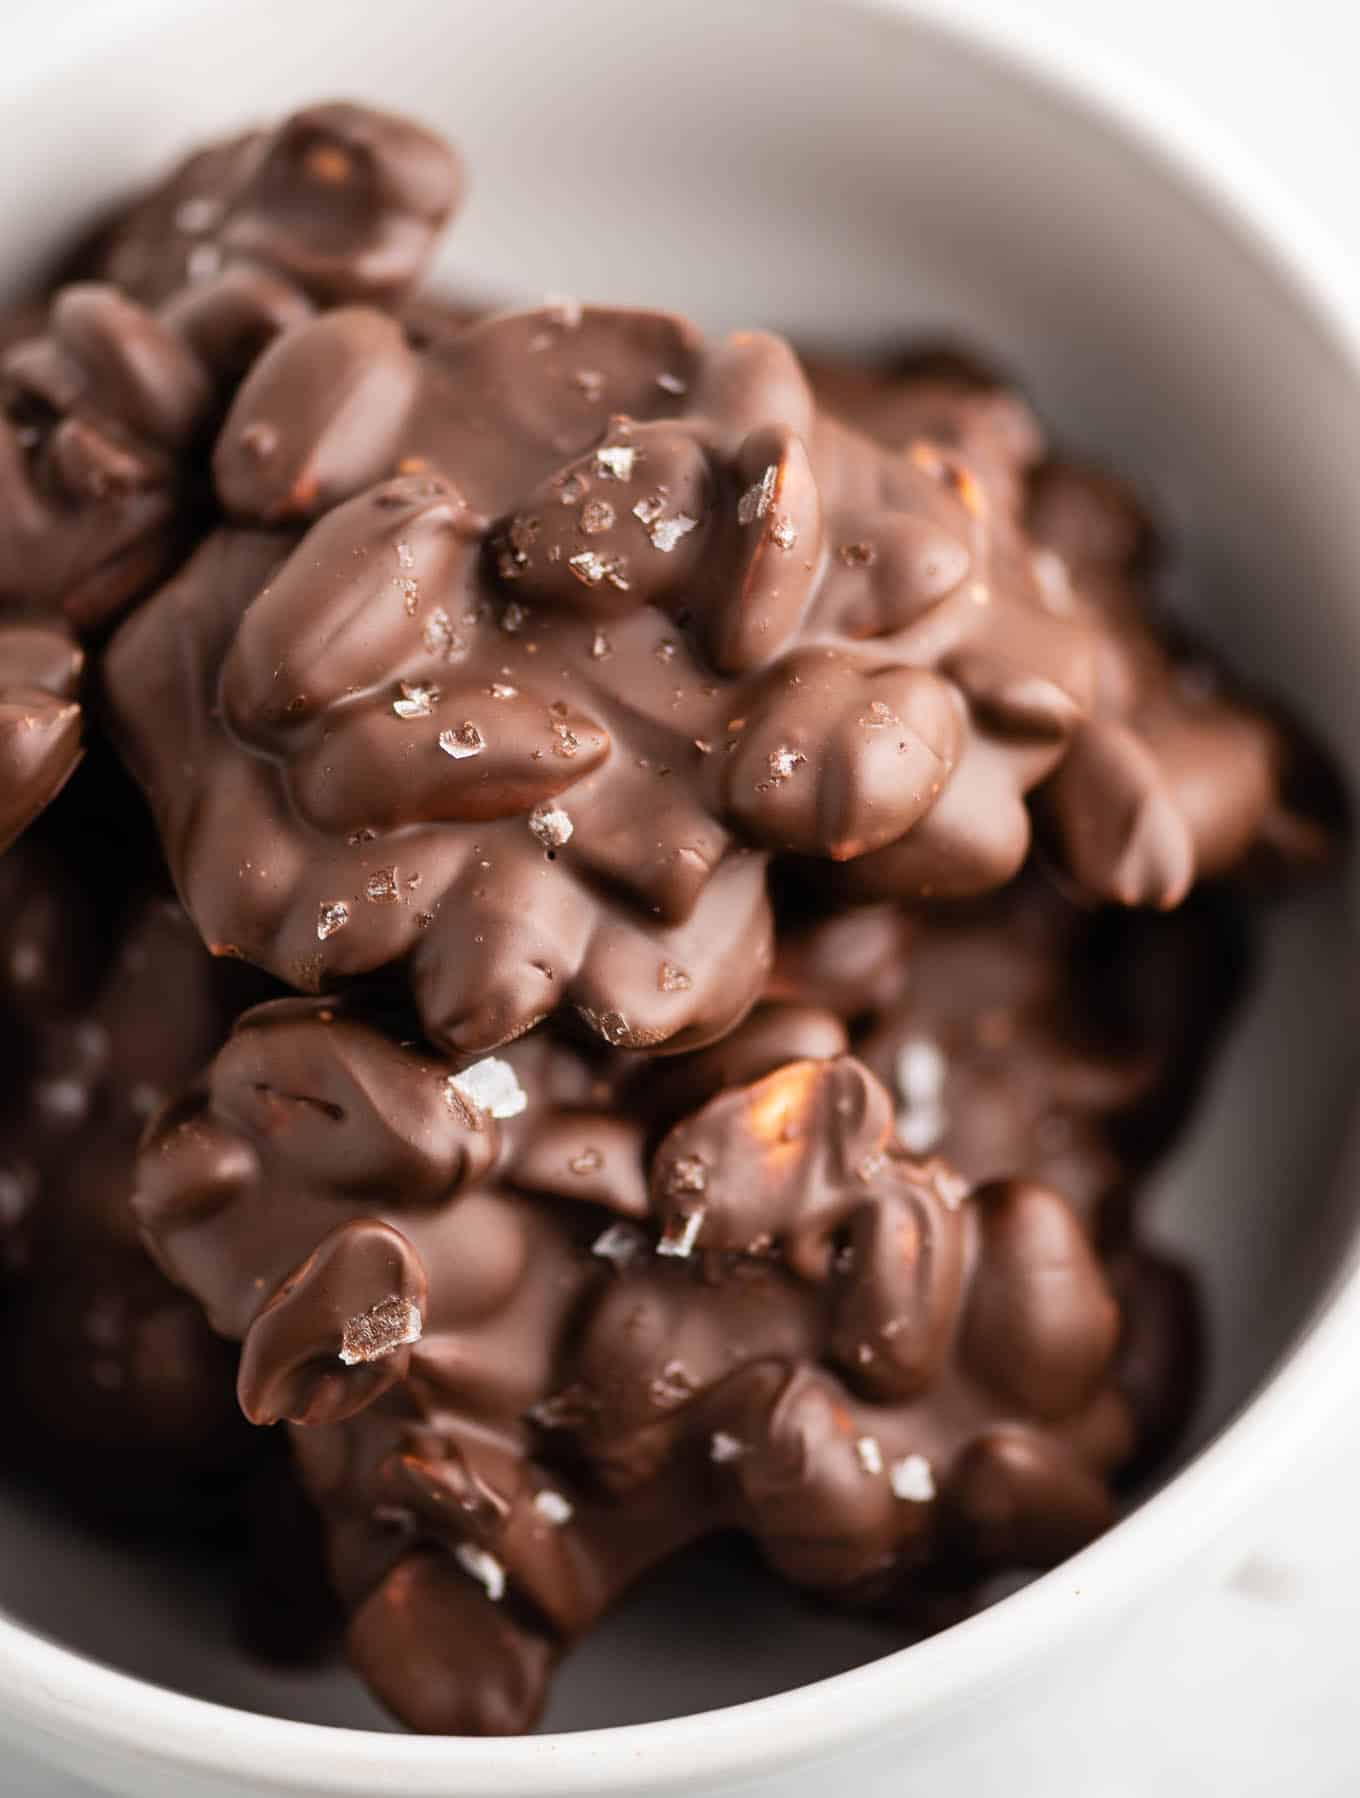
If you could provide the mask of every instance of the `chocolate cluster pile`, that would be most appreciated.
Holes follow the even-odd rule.
[[[634,1580],[697,1539],[735,1532],[789,1582],[908,1627],[960,1613],[994,1574],[1048,1567],[1111,1524],[1127,1486],[1165,1456],[1196,1393],[1201,1327],[1190,1274],[1139,1236],[1137,1195],[1186,1117],[1243,980],[1250,915],[1264,884],[1326,862],[1338,830],[1334,782],[1317,752],[1159,614],[1153,534],[1122,486],[1052,455],[1025,400],[975,364],[939,353],[880,368],[810,362],[756,331],[713,341],[674,315],[555,304],[480,318],[416,290],[462,185],[453,153],[415,124],[335,103],[198,153],[102,234],[82,273],[0,331],[0,836],[0,1000],[7,1022],[0,1212],[16,1466],[78,1493],[143,1524],[249,1514],[271,1544],[313,1518],[357,1669],[399,1718],[428,1731],[530,1728],[556,1661]]]

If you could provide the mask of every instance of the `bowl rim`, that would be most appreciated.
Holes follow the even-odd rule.
[[[1237,1416],[1162,1489],[1093,1546],[977,1617],[859,1667],[777,1695],[685,1717],[574,1733],[493,1739],[388,1734],[277,1718],[192,1697],[99,1664],[0,1615],[0,1709],[21,1725],[26,1745],[55,1761],[94,1772],[88,1755],[72,1760],[75,1744],[157,1772],[240,1780],[271,1792],[325,1793],[328,1798],[445,1798],[454,1787],[466,1798],[535,1792],[545,1798],[691,1790],[700,1782],[771,1773],[896,1730],[927,1713],[971,1709],[1017,1665],[1059,1636],[1067,1641],[1101,1617],[1133,1608],[1154,1576],[1161,1581],[1192,1560],[1287,1473],[1294,1460],[1360,1390],[1360,1267],[1353,1251],[1344,1273],[1320,1299],[1294,1344]],[[880,21],[886,35],[914,30],[1049,95],[1123,143],[1201,205],[1261,261],[1360,382],[1360,269],[1252,152],[1161,79],[1071,29],[1016,16],[1003,0],[976,0],[963,15],[949,0],[781,0],[786,11],[836,11]],[[163,8],[168,0],[145,0],[106,12],[87,2],[44,22],[43,41],[21,71],[25,83]],[[1354,1131],[1337,1164],[1338,1183],[1360,1172]],[[725,0],[692,0],[691,5],[720,13]]]

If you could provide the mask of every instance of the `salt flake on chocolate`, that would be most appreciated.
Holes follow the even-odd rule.
[[[947,1118],[942,1101],[947,1069],[945,1059],[937,1044],[925,1037],[913,1037],[904,1043],[898,1053],[895,1069],[896,1084],[903,1101],[897,1120],[898,1135],[910,1154],[921,1155],[929,1153],[940,1141],[947,1129]]]
[[[401,1348],[419,1341],[422,1334],[422,1319],[418,1307],[410,1300],[399,1295],[392,1295],[348,1320],[344,1326],[338,1358],[346,1366],[366,1364],[379,1360]]]
[[[438,737],[438,747],[456,761],[479,755],[485,748],[485,740],[477,726],[466,720],[460,727],[444,729]]]
[[[698,520],[682,511],[671,518],[659,518],[648,526],[648,535],[654,547],[661,553],[671,553],[682,538],[697,527]]]
[[[415,719],[429,716],[434,704],[438,702],[440,696],[438,688],[429,685],[401,682],[399,697],[392,702],[392,711],[401,719]]]
[[[704,1207],[698,1207],[668,1225],[656,1244],[656,1255],[667,1258],[687,1259],[692,1255],[705,1220],[706,1214]]]
[[[618,1268],[624,1268],[632,1264],[645,1250],[646,1240],[641,1231],[626,1222],[615,1222],[608,1226],[596,1239],[592,1245],[592,1254],[609,1261]]]
[[[498,1057],[488,1057],[457,1074],[446,1077],[446,1091],[456,1100],[460,1100],[474,1110],[499,1120],[521,1115],[527,1107],[527,1096],[510,1064]]]
[[[892,1464],[889,1470],[889,1482],[894,1495],[905,1502],[928,1503],[937,1495],[931,1464],[926,1457],[918,1453],[913,1453]]]
[[[638,452],[635,446],[624,445],[620,446],[604,446],[597,449],[594,456],[596,473],[602,478],[626,482],[632,478]]]
[[[466,1573],[481,1585],[492,1602],[499,1602],[504,1596],[507,1582],[505,1569],[499,1561],[483,1548],[466,1542],[456,1544],[454,1551],[455,1557]]]
[[[857,1439],[855,1445],[856,1456],[865,1473],[871,1475],[881,1474],[884,1466],[881,1449],[877,1438],[865,1434]]]

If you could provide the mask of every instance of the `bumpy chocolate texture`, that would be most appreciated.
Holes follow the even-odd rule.
[[[462,171],[456,155],[439,137],[407,119],[350,103],[329,101],[299,110],[270,133],[250,132],[195,152],[127,212],[101,244],[92,272],[153,307],[236,262],[277,270],[322,305],[360,301],[386,306],[397,303],[421,278],[440,234],[462,199]]]
[[[1037,548],[1036,570],[1054,609],[1086,620],[1095,633],[1097,653],[1091,701],[1054,776],[1038,790],[1037,807],[1044,834],[1071,877],[1094,896],[1129,905],[1175,907],[1197,881],[1235,868],[1256,850],[1289,864],[1309,866],[1326,859],[1342,813],[1333,777],[1297,731],[1242,693],[1213,661],[1159,619],[1154,538],[1145,513],[1127,487],[1091,469],[1045,459],[1042,434],[1024,402],[979,363],[951,354],[925,354],[877,369],[817,360],[809,368],[819,400],[879,441],[898,448],[922,437],[950,447],[994,487],[1000,482]]]
[[[223,396],[267,338],[312,310],[299,292],[266,272],[237,269],[182,293],[156,313],[109,286],[83,282],[63,288],[52,301],[44,334],[16,343],[0,357],[0,607],[22,613],[64,612],[80,628],[96,627],[162,576],[191,529],[196,502],[192,453],[220,415]]]
[[[1304,867],[1326,861],[1340,813],[1333,780],[1318,756],[1285,722],[1248,700],[1206,656],[1154,630],[1155,605],[1141,576],[1147,560],[1148,527],[1133,497],[1121,485],[1088,470],[1052,462],[1039,471],[1030,490],[1030,522],[1035,539],[1060,558],[1079,602],[1105,625],[1095,698],[1089,715],[1078,727],[1062,765],[1039,797],[1040,818],[1065,868],[1089,892],[1124,904],[1169,907],[1178,904],[1196,881],[1236,868],[1255,850]]]
[[[9,346],[0,362],[0,605],[63,610],[81,627],[97,626],[158,580],[193,537],[204,504],[197,488],[224,399],[270,337],[340,297],[397,298],[417,279],[458,194],[457,164],[445,145],[416,127],[355,106],[322,106],[292,116],[276,131],[203,152],[131,214],[112,241],[101,266],[106,280],[67,285],[54,297],[45,334]]]
[[[1239,894],[1206,885],[1173,914],[1078,907],[1042,876],[1033,872],[998,895],[914,917],[888,907],[859,908],[810,923],[786,922],[769,994],[740,1036],[765,1035],[771,1064],[791,1054],[825,1054],[838,1017],[849,1022],[839,1035],[898,1096],[897,1136],[911,1153],[943,1155],[975,1184],[1022,1170],[1061,1192],[1089,1225],[1164,1153],[1194,1103],[1247,974],[1250,957]],[[678,1065],[696,1098],[721,1089],[726,1057],[742,1053],[740,1038]]]
[[[122,632],[109,661],[120,743],[152,797],[181,890],[210,944],[246,955],[302,988],[405,961],[426,1031],[442,1044],[481,1053],[567,1003],[610,1042],[681,1047],[728,1028],[756,994],[769,961],[763,851],[849,861],[868,890],[960,892],[996,885],[1016,870],[1029,839],[1023,792],[1055,767],[1094,677],[1090,633],[1050,611],[1013,518],[957,458],[925,442],[896,457],[816,414],[793,356],[779,340],[745,333],[713,346],[669,315],[556,309],[483,321],[415,353],[394,321],[366,309],[342,309],[288,334],[256,363],[225,424],[214,458],[220,499],[245,524],[308,530],[283,540],[250,530],[220,533]]]
[[[187,1526],[221,1504],[261,1451],[234,1408],[232,1355],[209,1331],[198,1308],[164,1279],[145,1254],[127,1205],[137,1143],[148,1118],[220,1039],[229,1019],[222,969],[209,960],[179,907],[153,896],[120,910],[105,891],[30,837],[0,863],[0,1011],[4,1026],[4,1096],[0,1129],[0,1229],[7,1370],[6,1456],[13,1471],[46,1477],[82,1508]]]
[[[355,1661],[383,1700],[415,1727],[461,1731],[527,1727],[555,1658],[643,1568],[711,1530],[743,1529],[790,1579],[849,1602],[877,1602],[947,1569],[955,1581],[1001,1565],[1042,1565],[1083,1543],[1112,1517],[1108,1477],[1135,1447],[1130,1410],[1111,1379],[1119,1316],[1084,1230],[1056,1194],[1024,1181],[971,1190],[944,1162],[911,1160],[892,1140],[892,1101],[873,1076],[847,1056],[793,1063],[721,1095],[671,1129],[649,1158],[642,1128],[609,1104],[609,1072],[542,1035],[459,1074],[361,1007],[295,999],[246,1016],[198,1090],[163,1117],[142,1153],[135,1208],[164,1267],[203,1299],[217,1329],[244,1337],[241,1396],[256,1417],[290,1416],[303,1477],[326,1518]],[[753,1021],[745,1052],[764,1055]]]

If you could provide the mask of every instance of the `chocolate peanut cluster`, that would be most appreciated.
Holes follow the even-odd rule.
[[[640,1571],[701,1534],[741,1528],[786,1577],[852,1602],[880,1601],[919,1571],[1043,1563],[1087,1539],[1112,1515],[1109,1475],[1135,1448],[1133,1415],[1116,1382],[1119,1313],[1088,1231],[1053,1190],[1017,1179],[974,1190],[947,1162],[910,1158],[896,1141],[890,1093],[850,1055],[789,1062],[747,1086],[730,1086],[647,1147],[647,1132],[607,1101],[610,1073],[541,1037],[457,1073],[375,1017],[290,999],[245,1016],[198,1090],[162,1116],[144,1146],[135,1209],[161,1266],[200,1299],[218,1330],[244,1338],[240,1395],[255,1419],[291,1418],[302,1474],[325,1516],[358,1661],[394,1708],[421,1727],[483,1728],[530,1721],[550,1663]]]
[[[463,186],[456,156],[421,125],[335,102],[200,150],[108,227],[67,284],[0,327],[0,1009],[6,1021],[0,1216],[18,1476],[81,1492],[97,1460],[104,1508],[162,1523],[212,1513],[265,1542],[254,1620],[289,1655],[328,1608],[311,1584],[318,1541],[354,1668],[412,1728],[497,1733],[532,1727],[557,1662],[639,1578],[695,1541],[736,1533],[790,1584],[882,1617],[885,1647],[980,1602],[991,1576],[1049,1567],[1113,1523],[1130,1485],[1162,1467],[1194,1402],[1205,1344],[1193,1272],[1153,1245],[1140,1213],[1148,1177],[1185,1124],[1244,983],[1263,884],[1328,862],[1343,814],[1325,757],[1164,617],[1152,530],[1122,485],[1057,455],[1019,392],[965,356],[930,352],[882,369],[810,360],[755,330],[710,339],[675,314],[558,301],[480,316],[419,287]]]

